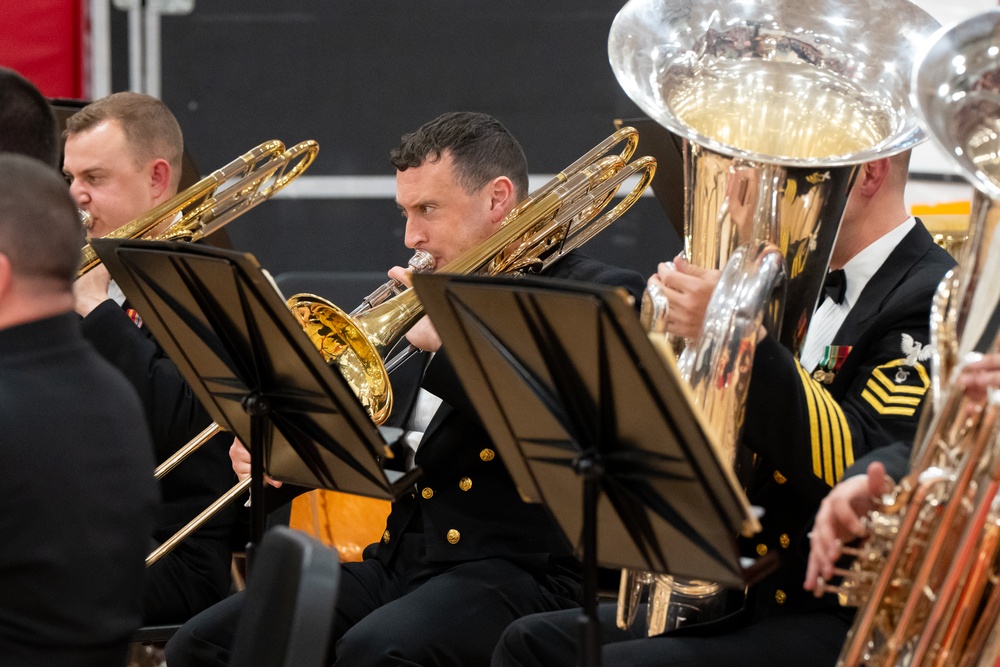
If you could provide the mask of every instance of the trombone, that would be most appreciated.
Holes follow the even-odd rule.
[[[318,143],[309,139],[286,149],[281,141],[271,140],[260,144],[143,215],[107,235],[111,238],[127,238],[166,241],[198,241],[277,193],[305,171],[312,164],[319,150]],[[242,492],[238,485],[225,494],[180,531],[162,544],[145,559],[148,568],[209,518]],[[220,430],[214,423],[158,467],[153,474],[158,480]],[[78,278],[101,263],[89,243],[82,248],[82,258]],[[86,211],[80,211],[81,221],[86,227],[91,216]],[[200,519],[195,528],[187,528]]]
[[[648,187],[655,171],[656,161],[648,155],[629,162],[638,144],[638,132],[626,126],[611,135],[517,205],[495,233],[455,259],[442,270],[457,274],[478,273],[493,275],[542,270],[585,243],[627,211]],[[330,302],[312,294],[295,294],[286,302],[318,350],[343,376],[377,425],[388,419],[393,401],[387,369],[396,359],[387,364],[382,360],[424,313],[415,291],[390,281],[371,294],[351,315]],[[146,558],[149,566],[250,486],[250,477],[240,482]],[[212,425],[160,466],[165,474],[222,428]],[[639,179],[622,200],[610,210],[601,214],[626,180]],[[622,143],[618,155],[607,154]]]

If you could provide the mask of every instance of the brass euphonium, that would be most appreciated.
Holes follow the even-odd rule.
[[[590,239],[630,208],[650,183],[655,169],[655,159],[643,156],[629,163],[639,140],[634,128],[626,127],[613,134],[529,196],[508,214],[495,233],[438,270],[457,274],[480,273],[488,275],[541,270]],[[309,294],[292,295],[287,304],[330,364],[336,365],[377,425],[383,423],[392,409],[392,393],[384,357],[423,314],[423,308],[412,288],[359,315],[349,315],[325,299]],[[633,189],[613,208],[601,214],[624,182],[634,176],[639,177]],[[608,155],[611,150],[624,143],[619,155]]]
[[[795,354],[799,351],[817,301],[857,164],[905,151],[923,139],[908,98],[910,66],[921,42],[938,26],[931,17],[905,0],[767,0],[708,3],[691,0],[631,0],[616,17],[608,42],[612,67],[625,92],[653,119],[685,139],[685,257],[695,265],[724,270],[709,307],[701,337],[685,348],[678,363],[716,436],[735,463],[750,370],[760,324]],[[711,616],[723,591],[716,584],[686,580],[680,585],[669,577],[625,570],[619,600],[619,625],[631,624],[644,580],[656,583],[650,594],[649,634]]]
[[[825,588],[840,595],[842,604],[860,606],[837,665],[995,665],[1000,657],[1000,441],[1000,394],[991,390],[983,400],[969,395],[953,380],[971,353],[1000,351],[997,328],[1000,318],[1000,166],[1000,11],[993,10],[940,31],[914,69],[912,94],[929,134],[948,153],[976,189],[967,241],[956,267],[940,284],[931,313],[933,415],[922,422],[911,457],[911,471],[879,504],[867,520],[869,535],[859,548],[844,551],[858,557],[849,570],[836,570],[843,578],[840,586]]]

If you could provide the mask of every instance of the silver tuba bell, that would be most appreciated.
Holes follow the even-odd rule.
[[[735,464],[749,375],[760,323],[794,354],[801,347],[820,291],[857,164],[906,151],[923,138],[909,99],[909,73],[920,44],[938,27],[933,18],[905,0],[729,0],[717,4],[687,0],[632,0],[617,14],[609,39],[610,62],[621,86],[643,111],[684,140],[685,256],[697,266],[724,269],[699,339],[686,346],[678,364],[709,424]],[[631,623],[644,579],[654,581],[649,617],[661,621],[650,626],[650,635],[687,622],[709,620],[723,590],[716,584],[671,578],[625,570],[619,602],[619,624]],[[843,470],[828,471],[830,485]]]

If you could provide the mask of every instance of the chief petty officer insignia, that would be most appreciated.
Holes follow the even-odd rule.
[[[851,350],[853,346],[826,346],[823,357],[812,374],[812,378],[817,381],[827,385],[832,383],[837,373],[840,369]]]
[[[909,334],[902,334],[901,350],[906,357],[891,361],[875,369],[862,392],[862,397],[880,415],[902,416],[907,417],[913,416],[930,383],[927,371],[921,362],[930,358],[933,350],[915,341]]]

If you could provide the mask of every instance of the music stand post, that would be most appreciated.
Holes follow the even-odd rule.
[[[378,430],[340,373],[328,366],[251,255],[201,245],[121,239],[94,239],[91,244],[129,300],[215,422],[251,447],[251,543],[259,542],[265,525],[264,475],[292,484],[394,500],[411,486],[420,472],[416,469],[392,483],[380,465],[387,446],[381,432],[397,437],[403,433],[398,429]]]
[[[747,575],[741,567],[736,535],[758,524],[729,464],[723,461],[690,399],[686,384],[650,341],[622,290],[554,279],[516,279],[416,274],[413,283],[445,346],[464,387],[524,498],[544,504],[584,562],[585,597],[581,625],[582,665],[600,664],[600,634],[596,612],[597,566],[623,567],[716,581],[729,586],[744,586]]]

